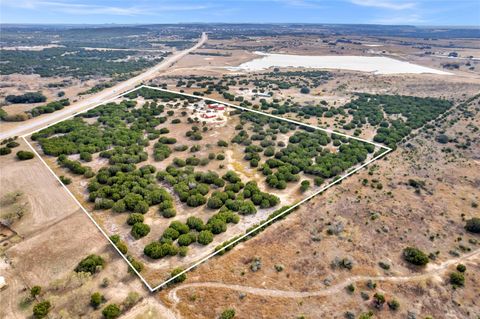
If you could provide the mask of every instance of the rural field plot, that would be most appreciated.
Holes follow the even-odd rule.
[[[374,143],[215,100],[146,86],[142,86],[111,101],[41,130],[25,138],[84,210],[129,264],[132,272],[137,273],[151,291],[171,282],[179,282],[187,271],[216,254],[255,234],[265,226],[321,192],[387,153],[390,149]]]

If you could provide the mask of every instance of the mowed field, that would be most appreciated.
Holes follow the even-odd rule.
[[[0,177],[2,198],[12,192],[21,192],[25,194],[30,208],[20,220],[14,222],[11,228],[19,237],[3,251],[0,264],[1,275],[5,277],[6,286],[0,293],[1,301],[0,318],[24,318],[30,316],[33,303],[21,303],[29,293],[29,289],[35,285],[42,286],[43,292],[40,300],[49,300],[55,304],[54,313],[77,316],[81,313],[91,312],[89,305],[90,294],[98,289],[105,277],[112,284],[102,289],[109,298],[120,300],[130,291],[137,291],[142,294],[146,293],[141,282],[127,273],[127,266],[103,236],[41,161],[37,158],[26,161],[18,161],[13,153],[0,158],[2,173]],[[99,276],[87,278],[78,277],[73,271],[79,261],[92,253],[105,257],[107,265]],[[27,150],[28,146],[23,141],[15,150]]]

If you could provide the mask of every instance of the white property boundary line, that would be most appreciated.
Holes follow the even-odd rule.
[[[290,212],[309,200],[325,191],[329,188],[355,173],[381,157],[392,151],[391,148],[363,139],[296,121],[255,110],[243,107],[227,102],[209,98],[145,85],[140,86],[113,97],[79,112],[73,114],[61,120],[51,123],[40,129],[35,130],[22,136],[21,137],[47,168],[82,210],[106,238],[109,242],[150,291],[153,292],[165,286],[180,276],[193,269],[204,262],[242,240],[258,230],[271,223],[277,219]],[[28,142],[27,137],[46,128],[76,116],[80,114],[124,96],[141,88],[146,88],[189,97],[216,102],[239,110],[252,112],[277,119],[289,122],[294,124],[319,130],[375,145],[386,150],[360,166],[352,170],[343,176],[331,182],[314,193],[293,205],[281,213],[265,221],[253,229],[242,235],[233,241],[196,262],[178,274],[170,278],[157,286],[152,287],[134,267],[127,258],[118,248],[86,209],[82,205],[69,189],[62,183],[60,179],[30,143]]]

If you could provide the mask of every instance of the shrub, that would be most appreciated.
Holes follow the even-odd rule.
[[[176,276],[179,275],[179,276],[172,280],[173,283],[179,283],[185,281],[187,277],[185,273],[184,273],[180,275],[179,274],[183,272],[183,269],[181,268],[175,268],[171,273],[170,277],[172,278]]]
[[[177,254],[178,253],[178,249],[170,243],[165,243],[153,242],[145,246],[144,250],[144,254],[149,257],[153,259],[157,259],[162,258],[168,255],[172,256]]]
[[[456,268],[457,270],[458,271],[462,273],[466,271],[466,266],[462,264],[458,264]]]
[[[194,229],[198,231],[202,231],[204,228],[205,227],[203,222],[202,219],[193,216],[189,216],[191,217],[188,217],[187,222],[186,220],[187,225],[190,229]]]
[[[223,206],[224,203],[223,202],[218,196],[213,196],[209,198],[207,204],[208,208],[213,209],[218,209]]]
[[[219,234],[226,231],[227,227],[226,222],[220,219],[214,219],[213,221],[209,221],[207,225],[213,234]]]
[[[87,152],[81,152],[80,155],[80,159],[86,162],[91,162],[92,160],[92,154],[91,154]]]
[[[34,298],[35,297],[41,293],[41,287],[39,286],[33,286],[30,291],[30,296]]]
[[[135,223],[132,228],[131,233],[134,238],[137,239],[141,238],[147,235],[150,231],[150,227],[146,224],[139,222],[137,223]]]
[[[121,311],[118,305],[114,304],[109,304],[111,305],[107,305],[102,311],[102,314],[104,318],[109,319],[113,319],[117,318],[121,315]]]
[[[149,207],[148,203],[142,200],[140,200],[134,207],[133,212],[135,213],[139,213],[144,214],[148,211]]]
[[[228,145],[228,143],[227,142],[223,140],[219,140],[217,143],[218,146],[223,147],[227,147]]]
[[[395,299],[393,299],[387,303],[389,308],[394,311],[398,310],[400,306],[400,303]]]
[[[43,318],[47,316],[49,312],[51,307],[51,303],[48,301],[42,301],[44,302],[37,303],[33,308],[33,316],[36,318]]]
[[[75,269],[75,272],[88,272],[91,274],[97,273],[96,272],[98,268],[96,267],[103,267],[105,263],[102,257],[97,255],[92,254],[83,259],[77,266]]]
[[[168,238],[174,240],[176,240],[180,235],[179,231],[171,227],[168,227],[164,232],[162,236],[164,238]]]
[[[16,153],[17,158],[20,160],[28,160],[33,158],[34,157],[34,153],[27,151],[20,151]]]
[[[189,232],[190,230],[188,226],[188,225],[181,223],[183,222],[178,221],[174,221],[170,224],[169,228],[173,228],[175,230],[179,232],[179,234],[185,234]]]
[[[69,178],[62,175],[59,178],[61,182],[65,185],[67,185],[71,184],[72,180]]]
[[[171,208],[166,208],[161,211],[162,216],[166,218],[171,218],[176,216],[176,212],[175,209]]]
[[[19,146],[20,144],[14,141],[11,141],[7,143],[6,146],[6,147],[10,148],[14,148]]]
[[[214,237],[211,231],[207,230],[202,230],[199,234],[197,239],[198,243],[203,244],[201,245],[206,245],[212,242]]]
[[[310,186],[310,181],[306,180],[303,180],[301,183],[300,189],[302,193],[303,192],[304,192],[308,190]]]
[[[122,200],[116,201],[112,208],[113,211],[119,213],[126,211],[126,206],[124,201]]]
[[[136,224],[137,223],[142,223],[144,220],[144,216],[142,214],[138,213],[134,213],[130,214],[127,220],[127,224],[132,226]]]
[[[126,310],[130,309],[136,304],[137,304],[140,299],[140,297],[139,293],[132,291],[131,293],[130,291],[125,299],[124,298],[123,305]]]
[[[235,310],[230,308],[231,309],[228,309],[224,310],[220,316],[220,319],[230,319],[234,318],[235,314]]]
[[[426,265],[429,261],[428,257],[425,253],[418,249],[413,247],[408,247],[404,249],[403,254],[404,259],[408,262],[414,265],[422,266]]]
[[[101,303],[103,303],[105,300],[103,295],[98,292],[96,292],[92,294],[90,300],[90,305],[95,308],[95,309],[99,307]]]
[[[178,237],[178,245],[181,246],[187,246],[196,241],[196,237],[195,234],[191,233],[187,233],[189,234],[183,234]]]
[[[144,267],[143,263],[140,262],[136,260],[136,259],[129,255],[127,257],[130,262],[132,266],[130,268],[129,266],[128,272],[130,273],[134,273],[133,267],[137,272],[141,272],[142,271]]]
[[[100,198],[96,198],[95,201],[95,209],[109,209],[113,207],[114,203],[114,201],[110,199]]]
[[[308,94],[310,93],[310,89],[309,88],[304,86],[304,87],[301,88],[300,93],[304,94]]]
[[[179,247],[178,252],[179,250],[179,256],[184,257],[187,255],[188,251],[188,247],[184,246],[180,246],[182,247]]]
[[[206,201],[205,197],[200,194],[196,194],[189,196],[187,199],[187,205],[191,207],[197,207],[202,205],[206,203]]]
[[[465,279],[463,274],[459,272],[454,272],[450,274],[450,283],[455,287],[463,287],[465,282]]]
[[[128,252],[128,248],[125,242],[121,241],[120,241],[114,245],[116,245],[116,246],[122,254],[126,254]]]
[[[475,233],[480,233],[480,218],[476,217],[475,217],[466,221],[465,229],[470,232]]]
[[[375,293],[374,296],[374,301],[375,305],[377,308],[381,308],[385,302],[385,298],[383,294],[379,293]]]
[[[11,148],[7,147],[1,147],[0,150],[0,155],[7,155],[11,153]]]
[[[445,144],[449,142],[449,138],[448,136],[444,134],[441,134],[436,137],[436,141],[442,144]]]

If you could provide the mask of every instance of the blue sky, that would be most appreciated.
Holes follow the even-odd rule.
[[[90,24],[105,23],[131,24],[198,22],[235,22],[268,23],[296,22],[301,23],[391,24],[480,26],[480,0],[312,0],[237,0],[215,1],[183,0],[134,0],[130,1],[118,0],[0,0],[0,23],[65,23],[69,24],[80,23]]]

